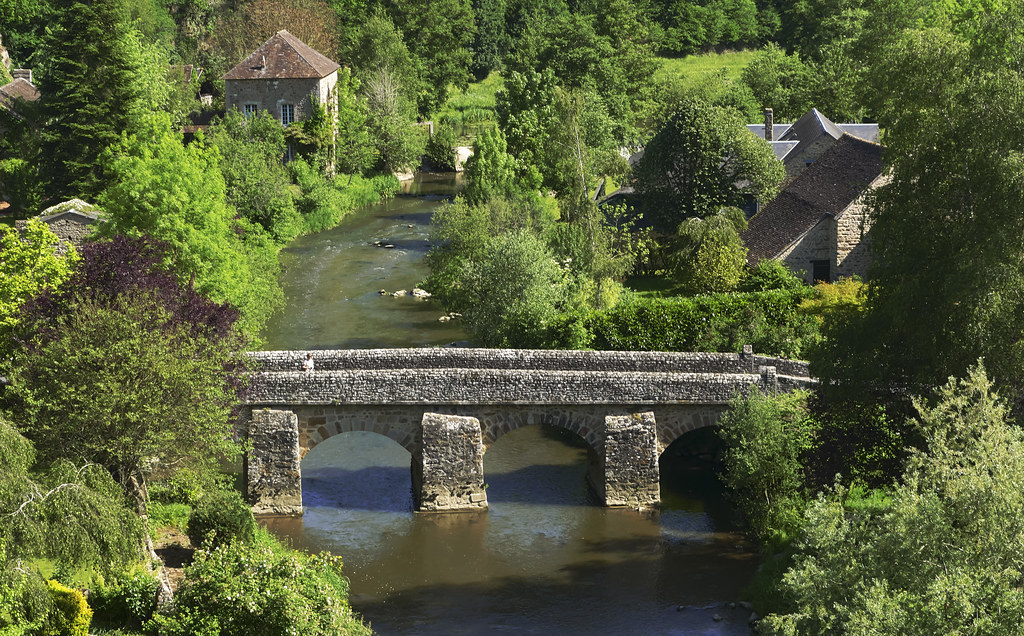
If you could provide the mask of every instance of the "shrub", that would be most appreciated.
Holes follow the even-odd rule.
[[[220,546],[208,552],[199,551],[193,564],[186,569],[184,582],[179,588],[173,604],[165,614],[157,614],[147,627],[165,636],[186,636],[300,634],[312,636],[341,634],[360,635],[372,632],[353,615],[347,601],[348,583],[341,573],[341,559],[327,554],[310,556],[280,549],[264,531],[260,531],[257,540],[251,544],[237,543]]]
[[[775,290],[751,293],[726,293],[689,297],[659,298],[634,297],[608,310],[594,313],[587,320],[587,327],[593,334],[594,349],[615,350],[704,351],[741,351],[743,344],[751,344],[758,353],[799,357],[808,343],[817,340],[816,323],[797,312],[798,303],[813,293],[810,287],[792,290]]]
[[[42,632],[43,636],[87,636],[93,613],[81,591],[67,587],[55,580],[47,580],[47,586],[53,600],[53,608]]]
[[[431,168],[440,171],[455,171],[455,153],[454,149],[458,141],[453,123],[450,118],[442,117],[436,126],[434,133],[427,142],[425,152],[425,157]]]
[[[151,619],[156,607],[157,594],[160,584],[152,572],[138,570],[124,573],[110,581],[98,580],[91,590],[90,599],[94,608],[96,621],[105,625],[132,628],[139,628],[147,621]]]
[[[212,547],[233,543],[237,541],[248,542],[253,539],[256,528],[256,523],[250,507],[235,490],[209,492],[200,500],[189,518],[187,529],[187,535],[194,546],[206,545]]]
[[[804,458],[814,443],[815,424],[808,414],[806,391],[767,397],[752,387],[749,398],[735,398],[722,419],[719,434],[727,446],[725,457],[725,482],[738,510],[742,511],[753,534],[772,549],[787,541],[799,530],[808,500],[805,484]]]
[[[760,259],[754,267],[749,270],[746,277],[740,282],[739,290],[745,292],[765,291],[774,289],[791,290],[798,290],[806,287],[804,280],[792,272],[779,261],[768,259]]]

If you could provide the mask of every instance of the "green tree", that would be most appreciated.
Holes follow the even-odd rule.
[[[475,18],[470,0],[405,0],[400,2],[389,0],[388,6],[397,26],[404,35],[406,44],[418,62],[421,81],[416,101],[419,115],[426,116],[440,109],[446,101],[451,87],[462,90],[467,87],[470,78],[469,71],[472,61],[471,47],[476,31]]]
[[[765,202],[773,198],[784,176],[784,169],[766,142],[749,133],[742,120],[734,111],[710,105],[696,99],[686,99],[677,111],[646,146],[644,156],[636,170],[639,191],[643,194],[648,218],[663,229],[678,227],[682,220],[692,217],[703,217],[717,212],[721,207],[740,204],[746,194]]]
[[[370,136],[368,126],[369,114],[367,104],[359,92],[360,84],[347,67],[339,70],[337,86],[337,137],[335,142],[337,149],[337,169],[339,173],[352,175],[361,173],[373,165],[377,157],[377,151]]]
[[[1020,586],[1021,563],[1024,558],[1024,475],[1024,440],[1019,429],[1007,424],[1007,410],[994,392],[980,363],[964,380],[953,380],[939,390],[935,406],[915,400],[925,449],[914,452],[899,483],[882,509],[844,510],[845,488],[815,502],[807,513],[805,537],[801,540],[793,567],[784,576],[784,590],[794,604],[790,611],[766,617],[769,625],[779,633],[883,633],[918,634],[956,633],[1019,634],[1024,595]]]
[[[59,240],[49,229],[47,225],[37,220],[31,220],[22,238],[17,231],[5,226],[0,226],[0,293],[0,333],[7,335],[17,323],[22,305],[45,290],[59,287],[68,276],[77,258],[77,253],[72,246],[64,256],[57,253]]]
[[[806,391],[776,395],[764,395],[754,387],[747,398],[737,397],[732,400],[722,420],[719,435],[726,444],[724,481],[737,508],[744,516],[750,530],[763,544],[773,548],[794,537],[801,527],[804,511],[808,503],[805,473],[805,456],[814,443],[815,427],[808,411]]]
[[[51,559],[60,573],[72,572],[82,566],[109,573],[142,557],[141,526],[123,491],[102,466],[86,463],[73,463],[64,457],[38,464],[35,446],[12,425],[0,418],[0,458],[5,468],[0,477],[0,511],[5,521],[0,527],[0,554],[12,559]],[[0,609],[0,633],[4,633],[4,618]],[[8,565],[6,558],[0,558],[0,572]]]
[[[496,236],[487,242],[480,257],[464,263],[461,283],[465,291],[466,302],[463,308],[463,322],[478,343],[491,347],[536,347],[541,342],[544,327],[555,318],[563,303],[563,273],[542,241],[529,231],[519,230]]]
[[[1018,64],[1009,64],[1024,9],[1008,4],[982,18],[953,22],[947,29],[906,30],[885,45],[870,76],[874,79],[873,107],[885,129],[891,181],[875,195],[872,230],[875,265],[871,271],[865,312],[845,320],[825,324],[831,336],[815,359],[815,373],[828,381],[827,388],[866,399],[899,400],[897,393],[935,385],[948,373],[962,375],[981,355],[1004,395],[1019,409],[1024,408],[1021,371],[1024,367],[1024,230],[1024,190],[1020,186],[1020,149],[1024,141],[1024,74]]]
[[[218,164],[225,186],[225,201],[246,219],[261,226],[282,243],[295,237],[302,229],[302,223],[289,190],[290,182],[288,171],[282,162],[286,147],[284,131],[279,122],[265,111],[252,118],[246,118],[235,109],[226,112],[224,119],[210,128],[208,138],[210,146],[217,149],[220,156]]]
[[[824,106],[811,103],[813,72],[801,59],[798,54],[787,54],[775,44],[769,44],[759,52],[742,71],[742,80],[749,87],[762,107],[772,108],[778,121],[795,121],[812,107],[824,108]]]
[[[512,198],[520,188],[516,178],[517,170],[516,160],[507,151],[506,138],[499,128],[489,128],[482,131],[474,142],[472,155],[466,163],[465,168],[466,186],[463,193],[469,203],[474,204],[484,203],[496,197]]]
[[[22,411],[21,425],[45,459],[66,458],[97,463],[107,468],[133,497],[142,515],[146,514],[146,467],[155,459],[177,470],[191,465],[215,471],[223,458],[236,455],[238,450],[232,438],[229,412],[236,398],[227,381],[225,369],[235,363],[233,342],[199,336],[185,326],[176,325],[172,314],[143,293],[133,297],[120,296],[108,301],[82,299],[73,305],[74,311],[51,318],[47,329],[14,358],[11,391]]]
[[[142,91],[137,82],[144,69],[139,62],[138,41],[129,22],[124,0],[100,0],[93,2],[74,0],[58,0],[52,3],[54,14],[45,44],[48,66],[40,82],[42,135],[41,170],[50,197],[56,199],[76,197],[93,198],[116,178],[104,172],[104,164],[99,160],[102,153],[125,133],[137,133],[142,102]]]
[[[101,207],[108,211],[109,220],[102,228],[103,235],[150,236],[168,242],[172,247],[174,268],[182,284],[194,284],[197,290],[217,302],[228,302],[241,311],[244,331],[255,337],[269,316],[282,300],[276,277],[276,250],[253,225],[239,227],[247,233],[244,244],[236,230],[241,224],[234,219],[234,211],[225,204],[225,182],[220,170],[220,157],[217,150],[201,142],[183,146],[181,133],[172,131],[167,115],[155,115],[146,119],[146,125],[139,135],[127,135],[103,157],[107,172],[115,178],[114,184],[106,190],[100,200]]]
[[[675,241],[673,255],[674,268],[673,275],[686,292],[693,293],[725,292],[735,290],[745,274],[747,250],[738,234],[747,228],[743,210],[733,207],[724,209],[703,219],[696,217],[685,220],[679,227]]]

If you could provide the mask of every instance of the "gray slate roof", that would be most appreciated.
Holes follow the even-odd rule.
[[[324,77],[337,70],[340,65],[321,54],[285,30],[280,30],[241,62],[225,74],[222,79],[229,80],[308,78],[317,79]]]
[[[822,156],[797,177],[772,201],[751,218],[742,237],[748,249],[748,263],[753,266],[760,259],[775,258],[787,247],[826,217],[839,217],[883,171],[882,157],[883,147],[844,133]]]

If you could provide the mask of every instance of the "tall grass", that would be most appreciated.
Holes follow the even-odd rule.
[[[758,51],[750,50],[719,53],[708,53],[688,56],[681,58],[659,58],[662,64],[661,69],[655,73],[655,80],[661,80],[680,77],[687,84],[698,83],[709,75],[716,75],[724,71],[726,76],[730,79],[738,81],[743,69],[756,55]]]

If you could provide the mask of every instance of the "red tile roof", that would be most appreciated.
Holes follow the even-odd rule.
[[[265,42],[244,60],[225,74],[222,79],[229,80],[307,78],[322,78],[337,70],[340,65],[316,51],[286,31],[282,29]]]

